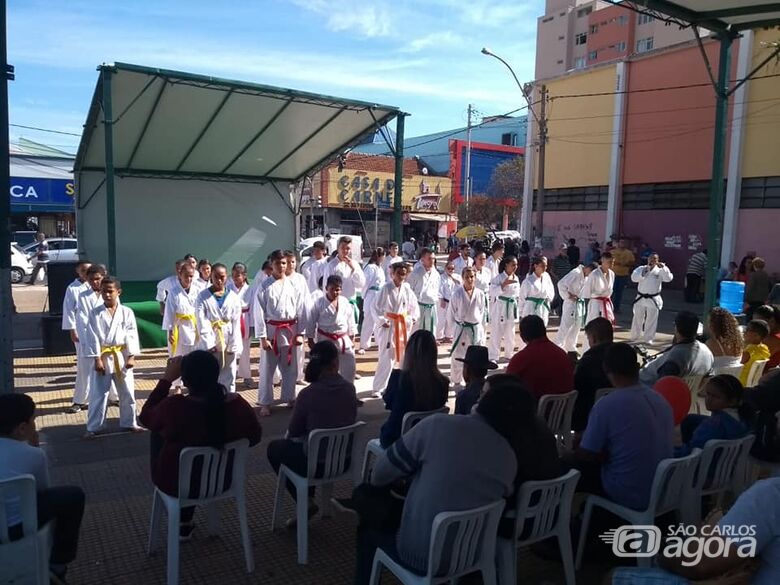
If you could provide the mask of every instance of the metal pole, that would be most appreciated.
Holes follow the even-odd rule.
[[[708,233],[707,260],[707,271],[705,277],[705,298],[703,315],[705,320],[711,308],[715,305],[718,275],[720,266],[723,223],[723,211],[725,191],[724,178],[724,165],[727,135],[728,93],[728,83],[731,55],[731,48],[734,37],[729,33],[723,32],[718,34],[720,43],[718,78],[716,92],[716,112],[713,154],[712,176],[710,188],[710,203]]]
[[[2,78],[0,82],[0,251],[0,394],[14,392],[13,367],[13,324],[12,320],[13,302],[10,271],[11,267],[10,253],[11,237],[10,212],[10,172],[9,157],[8,80],[13,78],[13,71],[7,62],[6,23],[6,0],[0,0],[0,74]]]
[[[470,217],[471,178],[471,174],[472,126],[472,105],[468,103],[467,121],[467,140],[466,163],[465,197],[466,213],[466,225],[469,225]]]
[[[404,160],[404,135],[405,113],[400,113],[396,120],[396,137],[395,160],[395,173],[394,196],[392,231],[392,239],[397,242],[402,242],[402,223],[401,219],[402,213],[403,166]]]
[[[539,136],[538,184],[536,227],[536,236],[540,238],[542,250],[544,246],[543,239],[544,221],[543,223],[545,191],[545,154],[547,138],[546,104],[547,100],[547,89],[545,85],[541,86],[541,98],[539,122],[538,126]]]
[[[102,67],[103,95],[103,111],[104,121],[106,193],[107,212],[108,266],[109,274],[116,275],[117,266],[116,253],[116,225],[114,171],[113,144],[113,122],[111,80],[112,71],[107,67]]]
[[[374,192],[375,206],[375,221],[374,238],[374,242],[373,249],[376,249],[378,246],[378,231],[379,209],[379,192]]]

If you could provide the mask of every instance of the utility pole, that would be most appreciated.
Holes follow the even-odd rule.
[[[402,242],[402,216],[403,212],[402,207],[403,173],[404,161],[404,139],[405,118],[408,114],[400,112],[396,119],[396,133],[394,190],[392,230],[392,240],[398,242]]]
[[[13,302],[10,272],[11,268],[10,251],[11,242],[10,209],[9,125],[8,110],[8,91],[7,82],[14,79],[13,69],[7,62],[6,17],[6,0],[0,0],[0,74],[1,78],[0,83],[0,394],[14,392],[13,367],[13,327],[12,318]]]
[[[535,236],[539,238],[543,249],[543,235],[544,225],[543,220],[545,192],[545,154],[547,139],[547,130],[546,107],[548,96],[546,85],[542,85],[540,91],[541,95],[540,102],[540,114],[538,118],[538,149],[539,154],[538,167],[538,186],[536,223]]]
[[[471,158],[472,124],[472,118],[473,108],[472,104],[468,104],[467,117],[467,140],[466,163],[465,194],[466,216],[466,225],[469,225],[470,217],[471,178]]]

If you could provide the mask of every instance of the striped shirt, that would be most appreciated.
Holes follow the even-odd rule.
[[[689,261],[687,269],[687,273],[697,275],[701,277],[705,276],[707,261],[707,256],[702,252],[698,252],[693,255]]]

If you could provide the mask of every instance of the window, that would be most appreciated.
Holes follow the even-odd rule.
[[[626,41],[622,41],[618,43],[615,46],[616,51],[621,52],[625,52],[626,50]]]
[[[562,60],[558,60],[555,62],[559,65],[561,65],[565,62]]]
[[[546,23],[551,21],[554,20],[554,16],[550,16],[542,19],[542,23]]]
[[[653,49],[653,41],[654,41],[653,37],[648,37],[640,40],[636,44],[636,52],[641,53],[649,51]]]
[[[640,14],[637,19],[637,24],[640,25],[647,24],[652,22],[655,20],[653,16],[646,14]]]
[[[565,39],[565,36],[564,35],[560,35],[558,38],[559,41],[561,41]]]
[[[71,240],[66,240],[64,241],[63,242],[63,249],[77,249],[78,247],[77,241]]]
[[[50,250],[58,250],[62,249],[64,243],[60,240],[53,240],[48,242]]]
[[[628,15],[622,15],[618,17],[617,22],[619,26],[624,26],[628,24]]]
[[[588,54],[588,60],[591,61],[596,60],[598,57],[598,52],[596,51],[590,51]]]
[[[517,146],[517,133],[502,133],[501,143],[502,145],[511,146]]]
[[[574,61],[574,68],[576,69],[580,69],[585,68],[586,64],[586,58],[584,57],[576,57]]]
[[[589,15],[592,11],[592,6],[588,6],[577,11],[577,17],[580,18]]]
[[[740,202],[740,208],[780,208],[780,177],[763,177],[759,178],[745,178],[742,182],[742,190]]]
[[[623,209],[629,210],[644,209],[707,209],[709,204],[709,182],[705,181],[692,182],[627,185],[623,189]]]
[[[575,36],[575,45],[585,45],[587,42],[587,33],[580,33],[576,35]]]
[[[546,210],[552,211],[556,210],[560,211],[599,210],[607,210],[608,186],[604,185],[602,186],[570,188],[550,189],[546,189],[544,206]],[[538,193],[534,191],[534,210],[538,201]]]
[[[599,25],[595,24],[590,26],[590,35],[598,33],[599,27]]]

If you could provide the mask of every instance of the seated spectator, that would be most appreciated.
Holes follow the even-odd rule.
[[[22,394],[2,394],[0,398],[0,481],[26,474],[34,476],[37,490],[37,518],[39,528],[54,520],[52,551],[50,557],[50,571],[59,581],[64,581],[68,564],[76,558],[80,529],[85,507],[85,494],[81,488],[73,486],[50,486],[47,456],[39,446],[35,420],[35,403],[29,396]],[[18,500],[9,499],[1,503],[5,508],[5,518],[11,540],[19,540],[28,535],[23,534],[22,518]]]
[[[604,369],[613,387],[617,389],[594,404],[579,447],[569,458],[570,463],[583,473],[577,490],[604,496],[622,505],[636,509],[644,509],[648,503],[657,463],[673,455],[673,416],[671,407],[661,395],[639,381],[639,368],[635,348],[623,343],[615,343],[607,350],[604,359]]]
[[[763,342],[769,335],[769,328],[766,322],[759,320],[752,320],[747,325],[745,331],[745,346],[742,359],[743,367],[740,376],[740,381],[743,385],[747,385],[748,377],[753,365],[756,361],[768,360],[770,356],[770,352],[768,346]]]
[[[767,300],[767,304],[772,306],[780,304],[780,283],[776,283],[771,290],[769,296]]]
[[[757,386],[745,389],[742,400],[756,413],[754,419],[754,431],[756,439],[751,451],[752,455],[762,460],[771,462],[780,461],[780,438],[778,434],[778,425],[777,414],[780,410],[780,370],[775,369],[763,375]]]
[[[743,340],[738,321],[730,311],[720,307],[714,307],[710,312],[708,318],[708,329],[709,335],[706,345],[714,357],[713,366],[714,371],[723,368],[740,366],[743,352]]]
[[[380,430],[380,444],[386,449],[401,436],[402,421],[405,414],[411,411],[426,411],[441,408],[446,404],[448,396],[449,380],[439,372],[437,364],[437,345],[433,334],[425,330],[418,330],[409,337],[401,370],[400,368],[392,371],[384,397],[386,409],[390,410],[390,414]]]
[[[562,394],[574,390],[574,367],[567,353],[548,338],[543,320],[538,315],[529,315],[520,320],[520,336],[527,345],[512,357],[507,367],[506,373],[517,376],[537,400],[546,394]]]
[[[303,476],[307,475],[308,461],[306,448],[309,432],[318,429],[337,428],[351,425],[355,422],[357,414],[357,404],[354,385],[339,375],[339,349],[332,341],[326,340],[314,344],[310,352],[310,358],[305,370],[305,381],[310,384],[298,394],[285,438],[269,442],[267,456],[272,467],[277,474],[282,463],[295,473]],[[317,514],[319,508],[314,501],[314,488],[310,488],[308,513],[310,518]],[[287,488],[294,500],[298,496],[293,485],[288,481]],[[294,527],[296,523],[294,517],[287,521],[287,527]]]
[[[494,370],[498,368],[497,364],[489,360],[488,349],[483,346],[472,345],[468,347],[464,358],[454,358],[464,364],[463,369],[463,377],[466,384],[465,388],[456,395],[455,414],[470,414],[472,408],[479,400],[482,395],[488,370]]]
[[[704,387],[705,403],[706,409],[710,411],[712,415],[689,414],[681,422],[682,445],[675,448],[675,457],[682,457],[691,453],[694,448],[703,448],[708,440],[729,440],[742,438],[750,431],[749,422],[751,413],[749,408],[742,403],[743,387],[736,377],[729,375],[718,375],[709,379]]]
[[[251,406],[237,393],[228,393],[226,388],[218,383],[220,368],[218,360],[210,351],[196,350],[184,356],[169,359],[164,373],[144,405],[138,418],[140,423],[151,431],[151,474],[154,485],[168,495],[178,496],[179,458],[181,451],[188,447],[208,447],[221,448],[227,443],[241,439],[248,439],[250,447],[260,442],[262,431],[258,420]],[[190,538],[194,529],[192,521],[195,507],[181,509],[180,536],[185,540]],[[173,382],[180,378],[188,394],[169,394]]]
[[[575,369],[574,378],[574,387],[578,392],[572,419],[572,429],[576,432],[581,432],[585,429],[590,411],[594,403],[596,391],[602,388],[611,388],[611,382],[604,371],[603,364],[605,354],[612,344],[613,340],[613,326],[609,320],[601,316],[587,323],[585,327],[585,334],[588,340],[590,349],[583,354]]]
[[[675,333],[672,347],[654,359],[643,367],[640,372],[640,380],[643,384],[652,385],[663,376],[672,376],[683,377],[695,375],[708,375],[713,368],[714,358],[711,351],[702,343],[696,339],[700,319],[694,313],[687,311],[682,311],[675,317]]]
[[[764,320],[770,328],[770,334],[764,341],[770,352],[769,362],[766,366],[766,370],[780,365],[780,306],[763,305],[754,311],[754,318]]]

